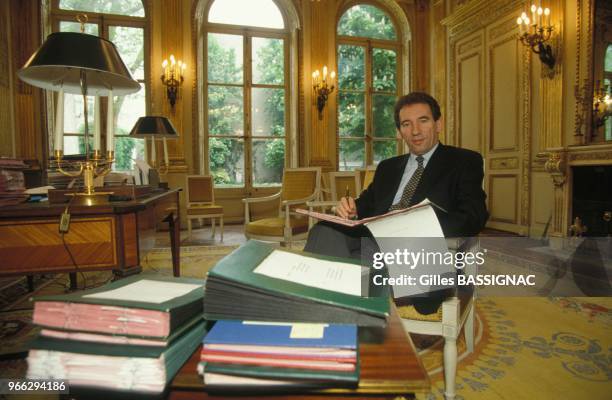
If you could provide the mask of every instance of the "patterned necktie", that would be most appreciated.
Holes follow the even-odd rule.
[[[416,157],[418,165],[415,171],[404,188],[400,201],[389,208],[389,211],[391,211],[399,209],[403,209],[408,207],[422,176],[424,169],[423,164],[424,158],[420,155]]]

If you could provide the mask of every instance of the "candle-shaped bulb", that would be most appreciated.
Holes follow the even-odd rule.
[[[61,88],[58,94],[56,111],[54,137],[54,150],[63,150],[63,140],[64,118],[64,90]]]
[[[530,9],[532,13],[535,13],[537,9],[537,6],[534,4],[533,3]]]
[[[327,76],[328,72],[327,66],[324,66],[323,69],[323,81],[326,81]]]
[[[522,25],[522,18],[520,17],[517,18],[517,23],[518,25]]]
[[[93,150],[100,150],[101,138],[100,104],[99,96],[95,96],[94,107],[94,125],[93,146]]]
[[[166,68],[168,64],[168,60],[166,59],[164,59],[162,63],[162,68]]]
[[[176,63],[176,59],[175,59],[174,55],[171,54],[170,57],[170,63],[172,66]]]
[[[332,71],[330,74],[330,79],[333,81],[335,77],[336,74],[335,71]]]
[[[114,130],[113,99],[113,94],[112,90],[109,90],[108,101],[107,123],[106,146],[106,151],[114,151]]]
[[[541,16],[543,14],[543,10],[540,6],[537,10],[537,14]]]
[[[522,12],[521,17],[519,17],[523,20],[526,20],[528,18],[526,12]]]

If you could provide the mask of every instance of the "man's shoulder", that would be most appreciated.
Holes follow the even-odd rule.
[[[469,149],[461,148],[449,145],[441,145],[441,149],[446,157],[452,158],[461,161],[469,161],[469,160],[482,162],[483,158],[481,154],[475,151]]]
[[[381,170],[384,170],[390,168],[396,168],[401,165],[405,163],[408,156],[407,154],[403,154],[405,155],[400,155],[388,158],[381,161],[379,163],[377,168]]]

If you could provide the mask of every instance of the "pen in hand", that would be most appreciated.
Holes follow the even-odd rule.
[[[348,204],[350,205],[350,192],[348,184],[346,187],[345,196]],[[348,219],[355,220],[357,219],[357,215],[356,214],[354,215],[349,217]]]

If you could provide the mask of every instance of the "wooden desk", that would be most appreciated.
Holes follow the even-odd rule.
[[[274,395],[262,393],[246,397],[244,395],[236,398],[245,399],[296,399],[347,398],[389,398],[393,399],[399,396],[412,397],[415,392],[427,391],[431,388],[428,376],[420,360],[416,354],[414,346],[409,336],[404,331],[395,307],[392,303],[387,327],[380,332],[379,343],[360,343],[360,379],[358,387],[354,389],[326,389],[308,394],[292,395]],[[168,398],[172,400],[195,399],[222,399],[228,396],[216,395],[208,395],[205,391],[201,376],[197,374],[196,367],[199,361],[201,347],[199,347],[177,374],[170,385]]]
[[[140,259],[155,245],[155,228],[160,221],[168,222],[171,240],[174,276],[180,276],[179,248],[180,244],[179,189],[155,192],[136,200],[115,202],[104,205],[90,206],[70,206],[71,219],[69,231],[64,237],[65,243],[70,250],[78,267],[74,265],[58,231],[60,215],[64,210],[65,204],[29,203],[0,208],[0,276],[45,273],[70,272],[72,279],[77,271],[112,270],[118,275],[128,275],[141,271]]]

